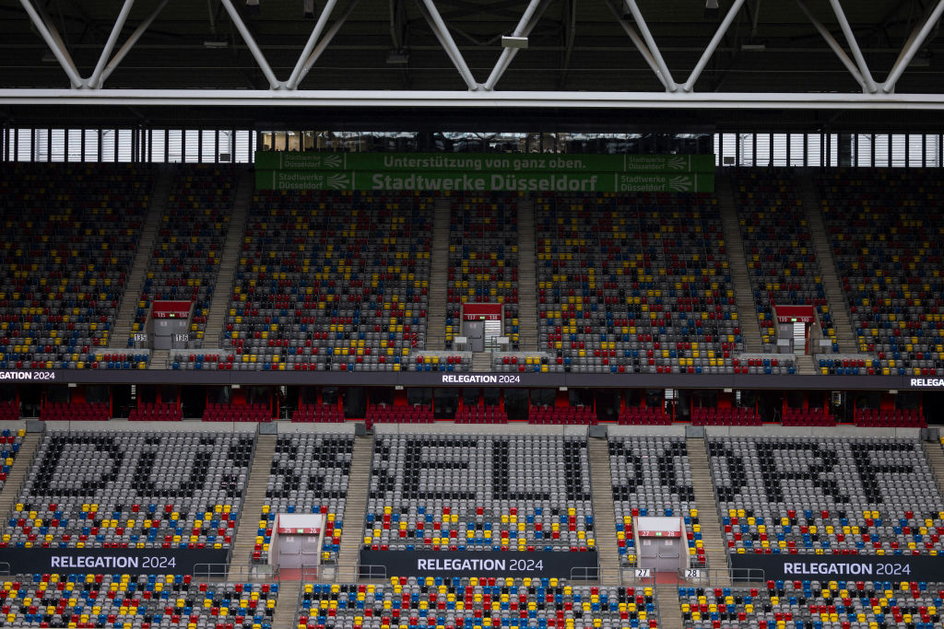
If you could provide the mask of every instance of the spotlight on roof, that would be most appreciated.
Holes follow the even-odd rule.
[[[248,14],[254,15],[258,15],[261,10],[260,4],[260,0],[246,0],[246,9]]]
[[[314,0],[303,0],[303,14],[304,18],[309,19],[314,18]]]
[[[524,36],[501,36],[501,43],[503,48],[513,48],[524,49],[528,47],[528,37]]]
[[[704,14],[706,18],[715,18],[719,16],[719,0],[706,0],[705,8],[705,12]]]

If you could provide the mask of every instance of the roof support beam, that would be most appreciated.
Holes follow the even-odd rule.
[[[836,16],[860,73],[863,79],[866,91],[870,93],[875,93],[879,90],[873,78],[847,18],[841,5],[839,0],[830,0],[830,3]]]
[[[726,33],[730,27],[739,11],[744,4],[744,0],[735,0],[706,48],[697,62],[688,79],[681,87],[682,91],[687,92],[691,92],[695,84]]]
[[[275,90],[282,89],[285,85],[277,79],[263,52],[259,47],[244,21],[232,3],[232,0],[221,0],[230,17],[250,51],[257,64],[269,83],[270,89]]]
[[[374,90],[214,90],[106,89],[100,90],[0,88],[0,105],[19,106],[93,107],[130,106],[246,107],[259,106],[278,108],[313,107],[340,108],[362,107],[381,108],[469,108],[499,110],[511,108],[551,109],[692,110],[832,110],[935,111],[944,112],[944,101],[938,94],[832,93],[679,92],[668,94],[663,91],[635,92],[600,91],[586,92],[552,91],[506,91],[428,90],[406,91]]]
[[[290,78],[288,89],[297,89],[297,85],[307,76],[314,64],[327,47],[358,4],[359,0],[351,0],[346,10],[332,25],[325,34],[319,41],[303,65],[300,73],[294,86]]]
[[[533,29],[538,20],[535,16],[539,8],[542,12],[547,5],[547,0],[530,0],[530,1],[512,34],[515,37],[527,37]],[[501,54],[492,71],[483,86],[485,90],[492,90],[496,84],[501,78],[516,55],[519,49],[518,48],[502,48]]]
[[[327,0],[322,11],[288,80],[285,84],[285,89],[295,89],[303,77],[303,68],[306,64],[326,25],[329,17],[338,0]]]
[[[620,9],[614,2],[614,0],[607,0],[607,4],[617,21],[628,35],[664,88],[668,90],[669,86],[656,61],[635,28],[624,18]]]
[[[83,88],[84,82],[78,71],[72,58],[54,25],[48,24],[39,13],[30,0],[20,0],[31,20],[66,74],[73,88]]]
[[[158,4],[145,20],[140,23],[104,68],[99,78],[97,80],[94,73],[89,80],[88,87],[97,89],[100,88],[134,46],[167,4],[169,0],[161,0]],[[104,51],[102,57],[105,58]]]
[[[631,13],[642,36],[647,52],[643,52],[644,56],[648,54],[652,57],[662,76],[662,81],[668,92],[678,92],[680,87],[674,80],[638,6],[636,0],[624,0]]]
[[[905,44],[900,54],[882,87],[882,91],[886,93],[893,93],[898,80],[926,39],[930,32],[941,18],[942,12],[944,12],[944,0],[938,0],[937,4],[923,24],[916,27]]]
[[[477,91],[481,87],[475,80],[470,70],[452,36],[444,22],[433,0],[421,0],[426,9],[425,15],[434,33],[470,91]]]
[[[829,30],[817,19],[812,14],[802,0],[796,0],[797,4],[846,68],[853,77],[859,84],[863,91],[867,91],[865,80],[859,69],[848,55]]]
[[[110,56],[116,44],[121,31],[134,4],[134,0],[125,0],[113,25],[112,29],[91,76],[86,83],[87,87],[94,88],[97,86]]]

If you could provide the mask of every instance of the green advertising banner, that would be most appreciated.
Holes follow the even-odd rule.
[[[473,172],[461,173],[453,171],[392,171],[386,170],[366,171],[256,170],[256,189],[285,190],[297,189],[386,191],[405,190],[422,190],[556,192],[712,192],[714,188],[714,175],[709,173],[668,174],[664,173],[586,172]]]
[[[581,154],[544,154],[408,153],[316,153],[259,151],[255,155],[255,169],[261,170],[338,171],[423,171],[477,173],[489,174],[496,172],[575,172],[598,173],[605,172],[684,173],[713,173],[715,166],[715,155],[603,155]]]

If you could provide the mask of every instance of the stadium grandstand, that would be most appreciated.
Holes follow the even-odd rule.
[[[929,629],[944,626],[944,89],[943,0],[478,0],[0,0],[0,626],[129,629]]]

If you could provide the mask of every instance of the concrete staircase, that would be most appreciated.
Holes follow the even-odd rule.
[[[43,437],[43,433],[27,433],[25,436],[0,494],[0,516],[8,516],[16,502],[23,484],[30,471],[39,444]]]
[[[519,261],[518,283],[519,311],[518,315],[519,331],[519,346],[522,351],[536,351],[538,346],[537,292],[535,251],[534,202],[532,198],[522,198],[518,203],[518,237],[519,245],[518,249]]]
[[[471,371],[479,373],[492,371],[491,361],[492,357],[492,352],[478,352],[472,354],[472,358]]]
[[[730,577],[728,570],[728,561],[725,543],[721,534],[721,529],[713,483],[710,472],[710,465],[705,438],[690,438],[686,440],[689,461],[691,466],[693,488],[698,509],[698,517],[708,564],[708,568],[711,572],[711,584],[717,586],[730,586]]]
[[[664,583],[655,585],[656,598],[659,618],[659,629],[683,629],[683,620],[678,595],[678,586],[675,584]]]
[[[267,485],[276,444],[277,435],[260,435],[256,437],[255,449],[243,501],[236,535],[233,543],[230,562],[230,580],[245,578],[246,568],[250,561],[255,545],[262,508],[265,503]]]
[[[155,349],[151,351],[151,356],[148,368],[151,369],[160,370],[169,368],[170,362],[170,349]]]
[[[944,449],[939,441],[923,442],[924,451],[927,457],[933,473],[940,493],[944,496]]]
[[[109,338],[109,349],[126,349],[148,266],[152,257],[152,251],[154,247],[161,218],[166,208],[176,171],[173,167],[162,167],[157,170],[157,175],[151,195],[149,207],[144,222],[134,259],[117,313],[115,325]]]
[[[858,346],[849,314],[848,304],[838,278],[835,261],[820,208],[820,200],[811,173],[799,175],[799,191],[807,217],[814,251],[819,267],[840,351],[843,354],[854,354],[859,352]]]
[[[447,298],[449,247],[449,234],[451,210],[451,206],[448,199],[439,198],[435,201],[431,258],[431,268],[429,282],[429,298],[427,308],[428,317],[425,350],[445,350],[445,325]]]
[[[724,232],[725,243],[733,281],[744,352],[755,353],[764,351],[745,257],[743,244],[730,179],[722,173],[716,177],[716,191]]]
[[[588,449],[594,518],[594,537],[598,554],[601,585],[618,585],[620,581],[620,562],[616,539],[615,515],[612,491],[613,486],[610,468],[608,440],[604,438],[589,438]]]
[[[292,629],[296,627],[303,583],[299,580],[284,580],[279,583],[279,594],[272,622],[272,629]]]
[[[248,169],[242,172],[238,181],[226,239],[223,249],[208,315],[202,346],[208,348],[220,347],[221,337],[232,292],[250,205],[254,189],[254,172]]]
[[[349,477],[348,489],[345,503],[344,524],[338,556],[337,583],[352,583],[357,581],[359,558],[364,536],[364,525],[369,494],[371,466],[373,458],[374,442],[373,436],[356,436],[355,440]]]

